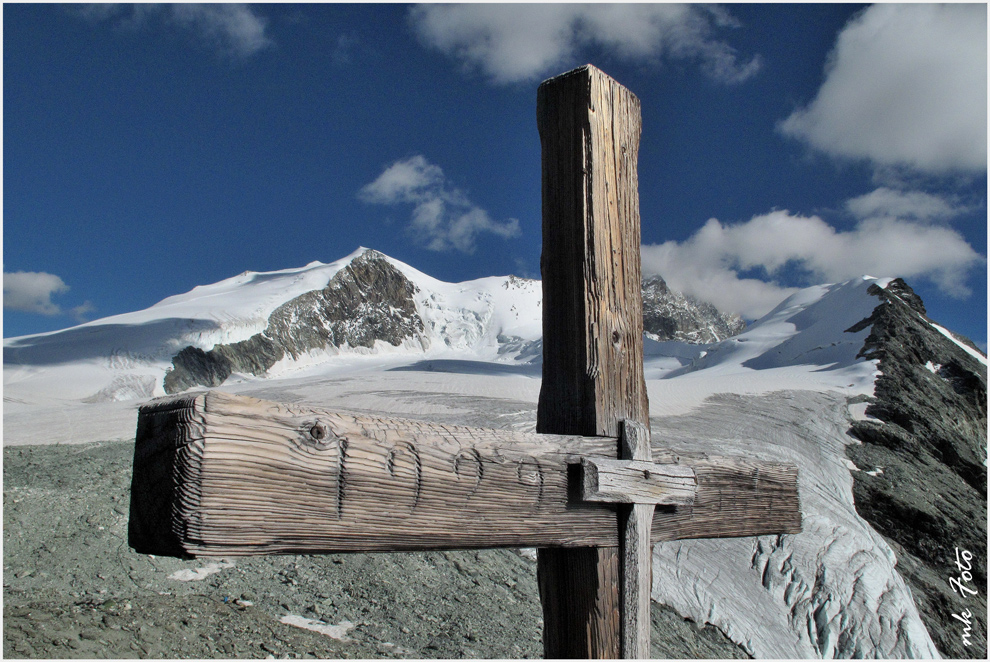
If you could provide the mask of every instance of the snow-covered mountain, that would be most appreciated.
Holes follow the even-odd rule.
[[[326,286],[290,299],[271,312],[266,328],[243,341],[215,345],[207,351],[195,346],[186,347],[172,359],[173,366],[164,379],[165,390],[172,393],[194,386],[219,386],[233,373],[266,376],[282,362],[295,365],[320,361],[343,352],[432,352],[468,351],[490,359],[538,339],[541,334],[539,282],[514,278],[487,278],[455,285],[443,283],[377,252],[367,249],[346,262],[332,277]]]
[[[396,355],[411,358],[434,357],[466,352],[477,358],[509,360],[529,351],[528,358],[541,354],[528,346],[542,335],[540,281],[508,277],[493,277],[455,284],[442,282],[373,250],[362,249],[330,264],[315,262],[302,268],[263,273],[249,272],[166,299],[146,310],[100,319],[62,331],[4,340],[4,383],[25,394],[85,401],[125,400],[163,395],[196,385],[217,386],[229,378],[276,377],[343,355]]]
[[[798,464],[804,529],[801,534],[753,539],[684,541],[658,545],[654,555],[654,598],[688,619],[717,626],[739,651],[758,657],[917,657],[986,655],[986,598],[952,591],[956,549],[974,554],[973,587],[986,583],[986,356],[927,317],[921,301],[902,280],[866,278],[803,289],[734,336],[733,320],[668,291],[662,281],[645,282],[645,316],[666,321],[646,332],[645,357],[654,445],[658,453],[732,455]],[[147,310],[102,319],[64,331],[4,340],[4,443],[63,443],[132,438],[137,405],[164,392],[211,386],[273,400],[493,427],[533,430],[539,388],[542,324],[540,282],[499,276],[454,284],[442,282],[375,251],[361,249],[339,261],[274,272],[244,274],[164,300]],[[958,614],[972,612],[971,643],[965,646]]]
[[[344,356],[383,356],[412,358],[471,357],[478,360],[508,362],[541,360],[541,282],[512,276],[483,278],[462,283],[445,283],[373,250],[362,248],[331,264],[315,262],[302,268],[263,273],[250,272],[165,299],[146,310],[109,317],[61,331],[4,340],[4,381],[23,392],[80,401],[119,401],[159,396],[197,386],[216,387],[231,379],[276,378]],[[725,339],[746,326],[739,317],[721,314],[711,306],[671,291],[660,277],[644,280],[644,314],[647,339],[703,343]]]

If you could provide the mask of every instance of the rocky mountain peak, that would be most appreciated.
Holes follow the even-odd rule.
[[[700,344],[715,343],[737,334],[745,329],[746,324],[739,316],[720,313],[714,306],[670,289],[664,279],[657,274],[643,279],[643,308],[644,330],[648,336],[657,341],[675,340],[684,342]]]
[[[871,291],[869,293],[875,296],[881,296],[886,299],[893,296],[899,299],[916,312],[922,315],[928,314],[922,300],[906,282],[900,278],[895,278],[883,289],[883,293]]]
[[[522,288],[531,286],[538,281],[532,279],[520,277],[513,275],[509,275],[503,285],[504,289],[517,288]]]
[[[430,341],[423,335],[424,325],[417,312],[414,296],[418,288],[379,252],[369,249],[356,257],[333,276],[325,288],[304,293],[279,306],[270,316],[267,328],[247,340],[230,344],[217,344],[209,352],[189,345],[173,357],[173,366],[163,379],[166,392],[173,393],[198,385],[213,387],[221,384],[234,372],[262,375],[287,355],[295,359],[309,351],[328,350],[333,352],[343,347],[372,348],[378,340],[397,346],[411,340],[427,347]]]

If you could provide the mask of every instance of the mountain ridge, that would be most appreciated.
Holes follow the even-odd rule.
[[[102,381],[101,388],[87,392],[58,385],[68,397],[83,399],[151,397],[199,386],[216,387],[235,374],[238,378],[275,376],[286,369],[323,362],[340,355],[403,354],[436,355],[445,352],[470,351],[485,360],[538,362],[541,354],[542,317],[540,281],[511,276],[492,276],[459,283],[445,283],[372,249],[362,247],[332,263],[312,262],[304,267],[268,272],[247,272],[167,298],[142,311],[112,316],[60,331],[4,340],[4,360],[7,367],[91,363],[88,384]],[[742,328],[742,320],[669,290],[661,277],[644,279],[645,337],[658,341],[672,340],[696,344],[721,339]]]
[[[513,277],[488,277],[460,283],[446,283],[371,249],[361,248],[335,262],[264,273],[249,272],[167,298],[143,311],[118,315],[57,332],[4,340],[5,383],[16,383],[24,389],[74,400],[122,400],[152,397],[197,386],[213,387],[236,380],[270,378],[323,365],[330,371],[342,361],[374,356],[397,361],[466,358],[510,364],[540,362],[542,343],[541,282]],[[851,335],[841,331],[869,317],[878,300],[859,291],[870,283],[886,284],[890,279],[865,279],[803,289],[780,305],[793,308],[797,324],[779,309],[725,340],[720,336],[738,330],[738,320],[670,291],[661,278],[644,280],[644,318],[653,320],[666,313],[665,329],[643,325],[648,376],[670,378],[746,357],[752,369],[816,362],[832,375],[863,361]],[[326,290],[341,271],[355,263],[374,267],[364,276],[391,280],[392,295],[364,291],[359,279],[338,288],[336,304],[326,300]],[[804,307],[820,308],[822,296],[837,311],[854,306],[856,312],[841,329],[833,327],[825,314],[815,338],[801,317]],[[856,380],[872,393],[872,376],[864,374]],[[838,367],[836,354],[843,346],[841,363]]]
[[[883,302],[857,327],[871,329],[859,356],[879,362],[874,397],[867,399],[864,415],[853,421],[849,434],[860,442],[845,449],[855,468],[853,491],[857,512],[883,536],[898,555],[901,572],[917,598],[920,614],[940,651],[951,658],[985,657],[987,645],[965,646],[955,614],[971,612],[974,631],[987,633],[987,602],[985,593],[969,594],[956,590],[944,579],[946,566],[954,568],[957,557],[964,552],[984,560],[968,569],[976,586],[986,586],[987,520],[987,358],[928,318],[923,302],[903,280],[895,279],[886,288],[869,291]]]
[[[163,382],[166,393],[175,393],[195,386],[218,387],[235,371],[261,377],[286,356],[296,361],[307,351],[334,353],[349,350],[373,350],[378,342],[426,350],[437,340],[452,344],[446,323],[435,323],[430,315],[436,295],[414,298],[430,284],[419,271],[406,274],[400,266],[410,268],[372,249],[358,249],[323,289],[306,292],[281,304],[269,316],[265,330],[237,343],[218,343],[208,350],[190,345],[177,352]],[[746,327],[740,317],[724,315],[711,306],[670,290],[660,276],[653,276],[643,280],[644,328],[647,337],[657,341],[675,340],[694,344],[714,342],[732,336]],[[507,333],[500,325],[495,336],[499,357],[535,355],[533,332],[519,336]],[[509,275],[500,281],[502,289],[534,287],[538,282]],[[536,320],[531,308],[523,313]],[[482,327],[489,320],[477,317]],[[415,280],[426,281],[422,287],[415,284]],[[441,289],[435,280],[432,289]],[[518,311],[515,304],[509,310]]]

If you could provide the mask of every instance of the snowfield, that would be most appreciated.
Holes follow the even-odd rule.
[[[843,448],[854,441],[846,432],[852,419],[866,415],[854,396],[872,395],[877,363],[857,357],[870,328],[852,334],[845,331],[868,316],[879,301],[866,291],[874,283],[884,288],[888,279],[865,278],[801,290],[738,336],[708,346],[646,340],[645,357],[654,446],[678,452],[755,458],[797,464],[804,526],[801,534],[743,539],[684,541],[655,547],[653,597],[699,623],[712,623],[755,657],[938,657],[887,543],[855,512],[850,467]],[[232,374],[222,391],[349,411],[446,421],[489,427],[534,430],[540,385],[541,283],[501,276],[456,284],[444,283],[390,258],[418,288],[415,300],[429,343],[395,347],[381,341],[372,349],[315,352],[277,364],[266,377]],[[66,444],[133,439],[138,407],[151,397],[163,395],[162,379],[173,355],[186,344],[209,350],[216,343],[236,342],[264,330],[268,315],[285,300],[323,286],[361,250],[337,262],[262,274],[247,273],[170,298],[146,310],[94,321],[65,331],[4,340],[4,444]]]

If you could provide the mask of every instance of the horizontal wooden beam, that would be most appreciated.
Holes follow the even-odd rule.
[[[534,434],[358,416],[210,392],[156,401],[140,409],[137,428],[128,543],[139,553],[184,556],[212,556],[513,547],[618,546],[615,508],[582,502],[578,496],[581,458],[616,458],[618,442],[615,438]],[[658,512],[653,521],[653,540],[789,532],[800,529],[795,471],[764,464],[711,461],[696,468],[698,488],[691,514]]]

